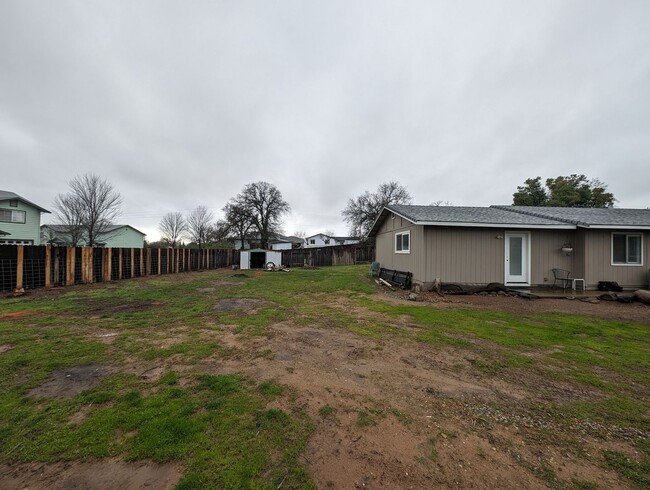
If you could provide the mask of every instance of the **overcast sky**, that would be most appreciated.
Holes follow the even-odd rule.
[[[204,204],[220,216],[223,205],[247,183],[264,180],[276,185],[293,208],[283,231],[347,233],[340,214],[348,199],[391,179],[406,185],[417,205],[446,200],[456,205],[508,204],[524,179],[582,173],[605,182],[622,207],[650,207],[650,0],[575,1],[319,1],[53,1],[2,0],[0,8],[0,189],[12,191],[48,209],[73,176],[91,171],[109,180],[124,197],[121,220],[158,239],[157,223],[167,211],[187,211]]]

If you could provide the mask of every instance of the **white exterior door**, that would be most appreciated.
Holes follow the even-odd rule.
[[[246,251],[241,251],[240,254],[240,269],[250,269],[250,252]]]
[[[505,285],[530,285],[530,234],[526,232],[506,232],[505,239]]]

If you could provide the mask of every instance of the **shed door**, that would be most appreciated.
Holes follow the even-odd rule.
[[[530,237],[529,233],[523,232],[506,232],[505,239],[505,284],[510,285],[530,285]]]
[[[244,251],[240,252],[240,269],[248,269],[250,268],[249,261],[249,252],[245,252]]]

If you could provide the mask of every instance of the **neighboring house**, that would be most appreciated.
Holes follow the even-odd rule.
[[[648,287],[648,257],[650,253],[650,209],[528,207],[513,206],[469,207],[392,205],[384,208],[376,220],[369,235],[376,238],[376,260],[385,268],[412,272],[413,282],[428,286],[437,278],[444,282],[473,283],[483,284],[497,282],[512,286],[553,285],[553,268],[569,270],[573,278],[583,278],[588,288],[596,288],[599,281],[615,281],[625,288]]]
[[[40,245],[40,225],[41,213],[49,213],[51,212],[12,192],[6,191],[0,191],[0,224],[4,233],[0,238],[0,244],[9,244]]]
[[[301,248],[304,244],[304,239],[292,236],[272,235],[269,241],[269,246],[271,250],[287,250]],[[258,234],[256,237],[249,240],[245,240],[244,243],[243,250],[248,250],[253,247],[260,247],[261,238]],[[238,250],[242,249],[241,244],[242,243],[240,239],[235,239],[233,242],[234,248]]]
[[[143,248],[145,234],[129,225],[110,225],[105,232],[100,235],[96,241],[95,246],[111,248]],[[57,225],[49,224],[41,226],[41,237],[42,243],[49,243],[61,246],[68,246],[72,243],[67,225]],[[82,246],[88,245],[84,237],[77,245]]]
[[[329,246],[344,245],[359,243],[360,239],[356,237],[337,237],[321,233],[305,238],[305,247],[308,248]]]

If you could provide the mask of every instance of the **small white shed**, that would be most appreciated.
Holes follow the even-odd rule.
[[[282,259],[282,252],[278,251],[259,249],[253,249],[249,250],[242,250],[240,253],[240,269],[261,269],[265,268],[267,264],[272,263],[276,266],[281,265]]]

